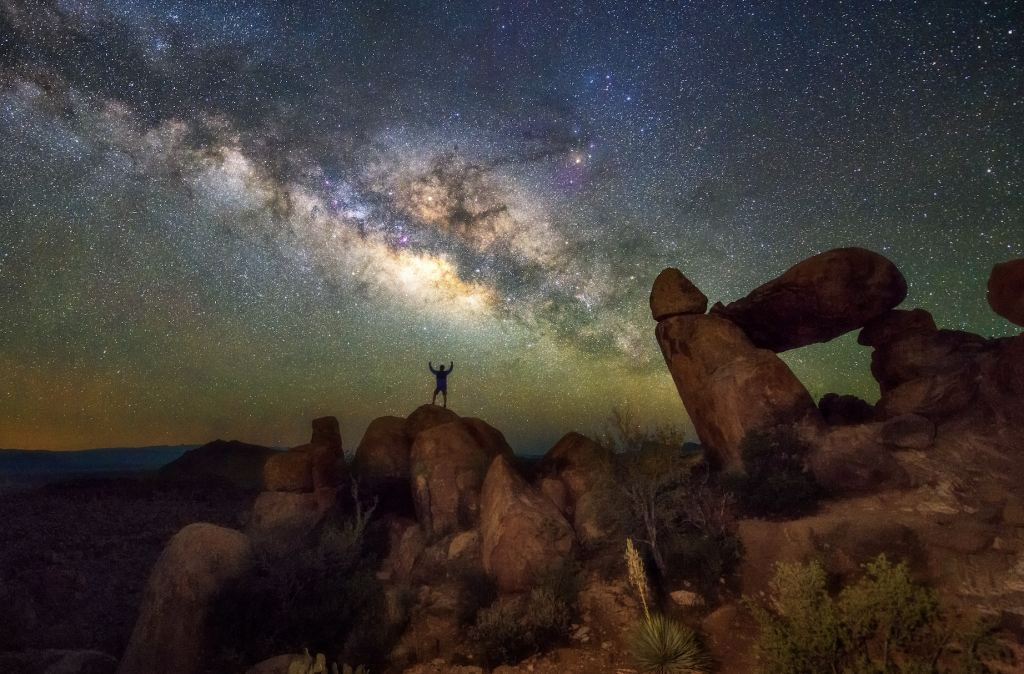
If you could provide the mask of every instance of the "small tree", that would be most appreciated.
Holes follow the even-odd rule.
[[[710,471],[700,456],[686,456],[682,450],[684,436],[681,428],[670,426],[645,427],[636,420],[636,415],[628,408],[617,408],[612,410],[603,432],[595,440],[612,450],[615,464],[612,470],[606,471],[609,481],[605,489],[608,513],[623,530],[632,534],[637,541],[646,544],[652,559],[663,577],[666,573],[665,544],[668,538],[685,532],[699,536],[722,536],[729,500],[709,485]]]

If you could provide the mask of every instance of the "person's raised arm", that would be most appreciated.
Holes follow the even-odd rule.
[[[428,361],[428,367],[431,372],[436,375],[440,373],[432,367],[432,362]]]
[[[452,371],[454,366],[453,361],[450,364],[450,366],[448,372],[449,373]]]

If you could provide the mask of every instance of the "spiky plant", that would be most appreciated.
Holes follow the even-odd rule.
[[[630,649],[639,671],[643,674],[681,674],[691,672],[708,672],[711,668],[711,660],[692,630],[660,614],[651,614],[639,623],[630,636]]]
[[[630,583],[636,587],[644,609],[645,615],[649,620],[650,617],[646,599],[649,593],[647,577],[644,568],[642,560],[634,546],[631,538],[627,538],[626,543],[626,557],[628,573]]]

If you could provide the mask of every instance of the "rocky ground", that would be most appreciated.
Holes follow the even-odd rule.
[[[202,521],[238,528],[241,516],[250,512],[255,495],[219,482],[170,482],[142,476],[84,479],[48,485],[30,491],[0,495],[0,628],[0,651],[24,647],[35,649],[95,649],[119,658],[127,645],[150,570],[169,539],[186,524]]]

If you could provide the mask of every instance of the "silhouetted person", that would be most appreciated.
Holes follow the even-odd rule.
[[[447,376],[452,372],[454,365],[452,360],[450,367],[446,370],[442,364],[437,371],[432,367],[432,363],[428,361],[428,367],[432,373],[436,376],[436,388],[433,395],[432,404],[436,404],[436,397],[439,392],[443,395],[443,406],[447,408]]]

